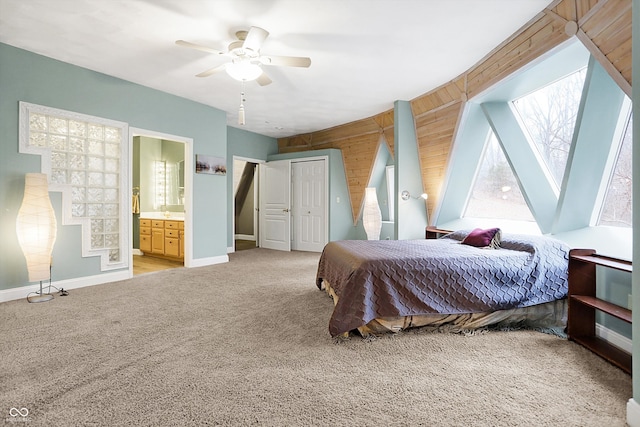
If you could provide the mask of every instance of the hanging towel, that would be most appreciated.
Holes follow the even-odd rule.
[[[132,197],[132,213],[135,214],[139,214],[140,212],[139,200],[139,196],[138,194],[134,194]]]

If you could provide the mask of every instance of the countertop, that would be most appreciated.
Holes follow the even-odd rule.
[[[140,219],[148,219],[165,220],[180,221],[184,221],[184,212],[141,212],[140,215]]]

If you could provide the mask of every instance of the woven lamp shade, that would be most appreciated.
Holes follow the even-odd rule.
[[[28,173],[25,177],[25,188],[23,201],[18,213],[16,224],[17,237],[26,259],[29,278],[30,282],[46,280],[50,278],[51,253],[56,239],[57,229],[55,213],[49,199],[47,175],[40,173]]]
[[[379,240],[382,224],[381,212],[378,203],[376,189],[375,187],[367,187],[365,190],[365,195],[363,211],[363,226],[367,235],[367,240]]]

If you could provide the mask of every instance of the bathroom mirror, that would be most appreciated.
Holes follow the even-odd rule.
[[[184,197],[185,167],[184,144],[178,142],[145,137],[135,137],[134,142],[134,153],[133,182],[139,187],[140,205],[140,211],[145,213],[160,212],[184,212]]]
[[[155,176],[156,180],[155,187],[156,209],[167,210],[176,210],[175,208],[183,207],[184,201],[184,161],[179,162],[155,161]]]

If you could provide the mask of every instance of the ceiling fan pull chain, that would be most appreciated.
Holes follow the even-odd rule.
[[[244,79],[241,83],[242,87],[241,88],[241,99],[239,111],[238,116],[238,124],[241,125],[245,125],[245,116],[244,105],[245,99],[244,86],[245,84]]]

